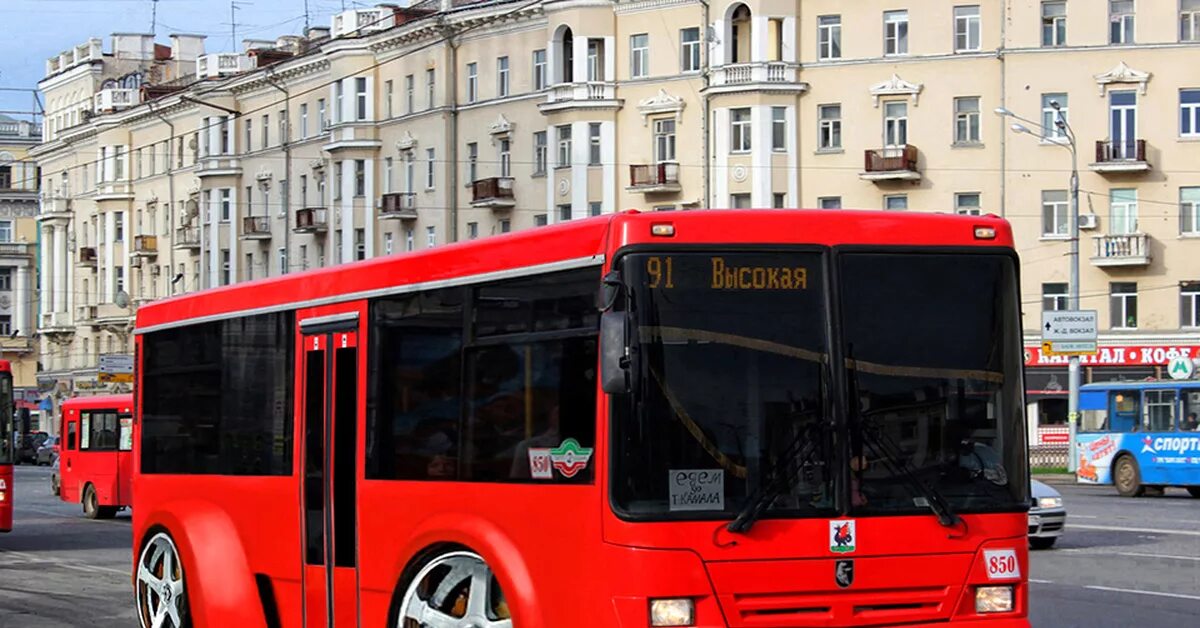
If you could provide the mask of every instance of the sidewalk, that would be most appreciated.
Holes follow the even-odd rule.
[[[1076,477],[1072,474],[1068,474],[1054,473],[1052,474],[1031,474],[1031,478],[1039,480],[1047,484],[1055,485],[1072,484],[1076,484]]]

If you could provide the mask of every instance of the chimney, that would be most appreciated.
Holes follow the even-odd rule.
[[[312,41],[321,40],[330,38],[331,30],[329,27],[321,26],[312,26],[307,29],[306,30],[304,35],[307,40]]]
[[[112,33],[112,51],[115,58],[127,60],[150,61],[154,59],[154,38],[152,34],[136,33]]]
[[[201,35],[187,34],[180,33],[170,35],[172,54],[172,59],[181,63],[192,63],[200,56],[205,55],[205,36]]]

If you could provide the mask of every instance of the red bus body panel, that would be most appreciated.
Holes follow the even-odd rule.
[[[81,413],[95,411],[115,412],[120,416],[132,416],[132,394],[72,398],[62,402],[60,433],[64,439],[59,447],[60,487],[60,499],[69,503],[80,503],[85,489],[89,485],[95,488],[98,505],[104,507],[130,507],[133,502],[133,451],[90,451],[82,449]],[[76,435],[75,448],[70,450],[66,437],[73,423]]]
[[[0,533],[12,531],[15,492],[13,464],[9,463],[0,463]],[[11,363],[6,360],[0,360],[0,377],[8,378],[9,382],[8,390],[12,391],[12,376]],[[13,433],[0,435],[0,444],[13,438]],[[0,412],[7,412],[10,419],[14,413],[14,409],[11,405],[6,409],[0,407]]]
[[[760,521],[749,535],[731,537],[720,522],[631,523],[616,517],[608,503],[608,398],[597,396],[596,480],[590,485],[537,485],[365,480],[366,377],[359,378],[357,511],[359,555],[357,572],[335,574],[335,588],[356,587],[358,618],[338,612],[336,626],[393,626],[398,580],[413,559],[432,545],[448,543],[471,548],[494,569],[518,628],[648,627],[649,598],[694,597],[697,627],[869,625],[1027,627],[1026,514],[967,515],[965,531],[941,528],[931,516],[858,518],[857,578],[851,591],[834,587],[827,519]],[[1011,229],[1001,218],[842,211],[627,212],[211,290],[147,304],[138,310],[138,372],[140,377],[143,332],[195,319],[290,306],[301,315],[365,310],[367,298],[400,286],[472,277],[483,281],[507,271],[572,262],[594,265],[597,289],[616,252],[630,246],[805,244],[1013,248]],[[297,383],[293,465],[291,477],[135,475],[134,553],[154,530],[169,529],[181,553],[195,625],[266,627],[254,574],[270,578],[282,627],[324,626],[324,582],[306,584],[302,534],[303,422]],[[992,617],[975,614],[973,586],[1011,583],[1015,588],[1015,611]],[[984,548],[1015,550],[1021,577],[997,583],[988,579],[982,560]],[[371,346],[365,317],[358,328],[359,347]],[[653,236],[651,227],[672,224],[673,236]],[[135,429],[135,463],[140,456],[140,429]],[[976,227],[994,230],[991,237],[976,238]],[[359,353],[365,375],[367,351]]]

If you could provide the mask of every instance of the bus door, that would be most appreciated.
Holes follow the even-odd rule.
[[[60,496],[63,501],[78,503],[80,499],[78,476],[74,468],[79,458],[80,439],[79,434],[79,411],[74,408],[63,408],[64,441],[60,449]]]
[[[353,313],[300,320],[302,354],[301,391],[304,477],[301,492],[305,544],[304,555],[305,626],[358,626],[357,571],[356,456],[359,375],[358,316]]]
[[[1143,482],[1153,484],[1171,484],[1183,478],[1171,477],[1178,471],[1186,467],[1176,463],[1176,456],[1181,455],[1160,450],[1157,446],[1159,437],[1172,436],[1176,428],[1176,415],[1179,401],[1177,388],[1152,388],[1143,391],[1143,413],[1141,430],[1150,441],[1139,448],[1139,464]]]
[[[116,408],[98,409],[83,409],[78,412],[79,422],[79,452],[73,454],[74,476],[80,499],[84,498],[87,486],[91,486],[96,495],[96,505],[104,507],[119,505],[118,470],[119,421]]]

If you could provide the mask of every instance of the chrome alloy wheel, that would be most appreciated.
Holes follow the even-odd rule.
[[[170,536],[162,531],[153,536],[143,549],[137,565],[136,600],[141,628],[184,628],[187,615],[187,607],[182,566],[177,549]]]
[[[422,567],[408,586],[399,609],[396,628],[512,628],[511,615],[495,576],[481,557],[473,552],[457,551],[440,555]]]

